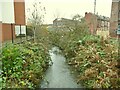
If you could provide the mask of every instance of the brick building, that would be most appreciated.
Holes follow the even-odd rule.
[[[53,28],[59,30],[65,30],[68,31],[66,30],[72,29],[70,28],[75,26],[74,20],[69,19],[65,18],[56,18],[53,22]],[[69,26],[69,29],[68,28]]]
[[[110,36],[112,37],[116,37],[117,35],[116,36],[116,31],[118,27],[118,11],[120,10],[119,6],[120,4],[120,0],[112,0],[111,12],[110,25]]]
[[[109,29],[109,17],[107,17],[99,15],[94,15],[94,14],[89,12],[88,14],[86,11],[85,16],[85,20],[91,33],[92,34],[96,34],[97,31],[108,31]]]
[[[2,29],[1,27],[0,32],[1,33],[0,36],[0,42],[5,42],[3,41],[11,40],[17,36],[15,35],[19,33],[20,35],[20,30],[21,28],[21,33],[24,33],[24,35],[26,31],[25,20],[25,4],[24,0],[21,0],[21,2],[17,2],[17,0],[2,0],[0,3],[0,13],[1,11],[0,20]]]

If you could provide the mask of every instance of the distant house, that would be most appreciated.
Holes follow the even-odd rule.
[[[56,18],[53,22],[53,28],[59,30],[68,30],[68,26],[69,26],[73,27],[71,26],[75,25],[73,20],[64,18]],[[70,28],[70,27],[69,27],[69,28]]]
[[[109,23],[109,17],[107,17],[99,15],[94,15],[94,14],[89,12],[88,14],[86,11],[85,16],[85,20],[91,33],[92,34],[96,34],[97,31],[109,31],[109,25],[110,21]]]
[[[0,20],[2,29],[1,27],[0,32],[1,32],[0,36],[1,40],[0,38],[0,42],[5,42],[3,41],[14,39],[16,36],[17,35],[21,34],[19,33],[24,34],[26,34],[26,30],[25,17],[25,4],[24,0],[21,0],[19,3],[18,0],[2,0],[0,3]]]

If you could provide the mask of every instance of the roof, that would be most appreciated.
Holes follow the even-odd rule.
[[[96,15],[99,20],[109,21],[110,18],[105,16],[100,15]]]
[[[96,14],[95,15],[96,16],[98,20],[109,21],[110,18],[108,17]],[[89,14],[94,15],[94,14],[90,12],[85,12],[85,14]]]
[[[63,18],[57,18],[52,22],[57,21],[62,21],[62,20],[73,21],[71,19]]]

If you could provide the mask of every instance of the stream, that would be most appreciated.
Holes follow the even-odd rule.
[[[54,47],[54,49],[53,47],[51,51],[50,49],[50,55],[53,63],[48,69],[45,74],[45,77],[43,81],[41,82],[40,87],[41,88],[80,88],[82,87],[78,84],[77,83],[75,80],[74,75],[72,75],[68,65],[67,65],[65,61],[65,57],[57,52],[61,51],[56,47]]]

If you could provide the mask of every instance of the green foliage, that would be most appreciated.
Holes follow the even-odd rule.
[[[31,26],[27,26],[26,33],[27,36],[33,36],[34,34],[33,27]]]
[[[77,75],[81,76],[78,78],[78,82],[82,82],[85,87],[92,88],[116,88],[120,87],[118,83],[119,75],[118,77],[118,73],[117,75],[118,70],[115,66],[117,62],[117,58],[118,52],[116,45],[117,44],[112,44],[108,41],[106,42],[105,40],[98,38],[100,37],[91,36],[87,36],[82,39],[78,41],[71,41],[70,43],[66,43],[68,44],[66,48],[63,49],[65,54],[67,58],[69,58],[68,64],[72,66],[79,74]],[[112,82],[115,81],[115,83]]]
[[[85,87],[92,88],[116,88],[120,87],[119,80],[118,69],[114,66],[117,64],[118,52],[117,48],[118,46],[116,41],[111,39],[105,40],[104,39],[97,36],[90,35],[87,27],[85,21],[84,23],[84,19],[81,20],[79,15],[78,15],[74,17],[75,23],[75,27],[73,24],[72,30],[68,31],[64,31],[60,30],[51,32],[50,35],[50,39],[51,43],[60,48],[67,59],[67,63],[72,67],[74,68],[74,70],[78,73],[77,80],[78,78],[78,83],[81,82]],[[70,26],[66,24],[67,26],[68,27],[72,27]]]
[[[37,86],[42,78],[43,78],[43,74],[49,65],[50,58],[48,52],[49,51],[40,44],[42,43],[32,43],[31,42],[27,43],[18,45],[9,45],[2,49],[2,80],[2,87],[5,88],[33,88],[37,87]]]

